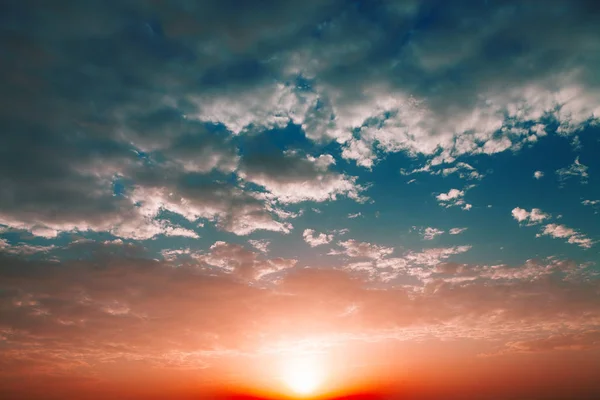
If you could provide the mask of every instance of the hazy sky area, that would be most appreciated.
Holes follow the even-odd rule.
[[[396,0],[2,0],[0,8],[0,398],[9,400],[118,399],[220,399],[238,396],[317,399],[367,393],[370,399],[600,399],[600,0],[536,0]]]

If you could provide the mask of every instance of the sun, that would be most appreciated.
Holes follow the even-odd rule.
[[[282,380],[296,395],[303,396],[307,396],[313,394],[317,391],[323,380],[323,373],[321,365],[314,358],[308,357],[302,357],[300,358],[296,358],[287,362],[282,371]]]

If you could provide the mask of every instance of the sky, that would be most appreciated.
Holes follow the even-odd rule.
[[[126,399],[223,398],[231,395],[294,396],[288,370],[309,370],[316,375],[314,397],[368,392],[382,399],[411,398],[552,399],[595,398],[600,392],[600,163],[600,4],[596,1],[273,0],[165,1],[125,0],[5,0],[0,3],[0,395],[8,399]]]

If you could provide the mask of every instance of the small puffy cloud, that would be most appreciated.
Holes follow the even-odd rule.
[[[441,193],[436,196],[438,203],[442,206],[446,208],[457,206],[462,206],[461,208],[464,210],[469,210],[472,208],[472,204],[466,203],[464,199],[465,190],[454,189],[450,189],[448,193]]]
[[[467,227],[455,227],[457,228],[452,228],[449,230],[449,234],[454,235],[460,234],[468,229]]]
[[[517,207],[511,211],[512,216],[520,223],[522,222],[526,222],[530,225],[534,225],[542,222],[547,219],[551,217],[551,215],[543,212],[543,211],[537,208],[534,208],[530,211]]]
[[[436,228],[430,227],[426,227],[422,233],[422,235],[424,240],[431,240],[440,235],[444,233],[445,231]]]
[[[329,234],[321,233],[316,233],[314,229],[305,229],[302,234],[303,240],[311,246],[309,247],[314,247],[323,245],[329,243],[333,240],[333,235]]]
[[[540,179],[544,176],[544,172],[537,170],[539,171],[535,171],[533,175],[535,179],[539,180]]]
[[[453,200],[458,199],[464,196],[464,191],[461,191],[457,189],[452,189],[447,193],[442,193],[435,197],[441,202],[447,202]]]
[[[360,212],[356,212],[358,213],[348,214],[347,218],[352,219],[357,218],[363,215],[362,214],[361,212]]]
[[[543,227],[541,232],[538,236],[544,235],[548,235],[554,238],[566,238],[568,243],[575,244],[583,248],[590,248],[596,243],[589,238],[577,231],[564,225],[556,224],[548,224]]]
[[[314,247],[330,243],[333,239],[333,234],[317,233],[312,229],[305,229],[303,233],[303,237],[304,241],[312,247]]]
[[[360,242],[353,239],[338,242],[338,244],[343,250],[333,250],[328,254],[333,255],[343,254],[349,257],[356,258],[360,258],[381,259],[392,254],[394,250],[393,248],[364,242]]]
[[[581,163],[578,156],[575,160],[570,166],[556,170],[556,174],[559,180],[563,185],[565,181],[571,178],[578,178],[581,184],[586,184],[589,176],[588,172],[588,166]]]

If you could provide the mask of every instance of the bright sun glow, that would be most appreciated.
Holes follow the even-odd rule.
[[[282,378],[285,384],[293,391],[297,394],[303,396],[312,394],[317,390],[323,379],[323,373],[320,364],[314,359],[307,357],[291,360],[284,368]]]

